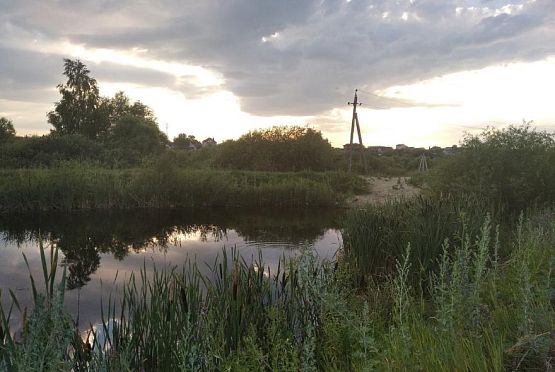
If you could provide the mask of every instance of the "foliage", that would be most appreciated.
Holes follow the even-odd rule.
[[[433,192],[437,194],[444,193],[470,193],[482,196],[512,210],[517,211],[527,208],[530,204],[555,201],[555,169],[553,165],[555,160],[555,142],[552,134],[537,131],[531,127],[530,123],[526,123],[520,126],[510,126],[504,129],[498,130],[490,128],[483,131],[480,135],[474,136],[468,135],[463,142],[462,151],[458,155],[450,157],[443,162],[430,176],[428,182]]]
[[[26,309],[22,309],[14,293],[10,291],[11,306],[7,312],[0,305],[0,329],[8,330],[13,310],[17,310],[22,318],[22,327],[20,340],[9,332],[2,334],[0,338],[0,369],[6,370],[25,371],[35,370],[48,371],[70,370],[69,353],[72,344],[75,340],[76,332],[71,318],[64,309],[65,271],[62,273],[59,285],[55,284],[58,265],[58,249],[52,249],[48,261],[42,243],[39,247],[45,288],[45,293],[40,292],[33,277],[30,277],[34,306],[27,318]],[[29,264],[24,254],[25,261],[30,272]]]
[[[352,155],[352,171],[361,174],[383,176],[389,177],[392,176],[402,176],[413,175],[418,169],[421,153],[422,152],[389,151],[382,154],[377,154],[366,151],[362,154],[355,150]],[[348,152],[342,149],[334,149],[333,164],[333,169],[348,169],[349,165],[349,157]],[[433,161],[429,155],[429,160],[428,164],[432,166]]]
[[[157,125],[154,121],[137,116],[127,114],[119,119],[110,130],[110,135],[108,141],[109,146],[112,150],[108,152],[122,164],[132,165],[137,163],[148,155],[160,154],[164,149],[167,143],[167,138],[159,129]]]
[[[131,102],[123,92],[117,92],[113,98],[100,97],[99,91],[96,80],[90,76],[90,72],[84,64],[78,60],[64,59],[64,74],[68,78],[67,83],[58,85],[62,98],[48,115],[49,122],[55,128],[52,132],[52,136],[74,136],[65,139],[75,138],[82,136],[95,141],[102,141],[97,150],[86,153],[88,160],[100,160],[109,165],[121,165],[138,164],[145,156],[154,156],[163,151],[168,142],[166,136],[159,130],[152,109],[140,102]],[[48,165],[49,157],[59,160],[69,160],[62,157],[56,158],[57,152],[54,148],[52,152],[42,151],[38,154],[31,154],[34,158],[34,166],[38,163]],[[18,159],[8,158],[7,163],[17,163]],[[19,146],[29,142],[24,140]],[[77,157],[70,160],[83,160]]]
[[[98,138],[106,133],[110,124],[108,118],[109,108],[101,98],[99,92],[96,80],[89,76],[90,72],[87,68],[81,61],[77,60],[64,59],[64,74],[68,79],[66,83],[57,85],[59,91],[62,96],[61,100],[57,102],[54,110],[48,113],[48,121],[54,128],[54,132],[60,134],[80,134],[92,139]]]
[[[12,139],[14,138],[16,134],[12,121],[4,117],[0,117],[0,142],[3,142],[7,140]]]
[[[288,127],[274,127],[270,129],[253,131],[240,137],[237,141],[227,141],[222,143],[214,161],[214,165],[225,168],[274,171],[295,171],[306,170],[321,171],[329,169],[332,155],[332,148],[328,141],[323,138],[321,132],[305,127],[292,126]]]
[[[193,135],[186,135],[185,133],[181,133],[176,137],[174,138],[173,143],[175,148],[177,149],[184,150],[199,149],[202,145]]]
[[[53,167],[65,162],[72,162],[82,161],[101,162],[104,158],[102,145],[97,142],[79,134],[63,135],[52,134],[47,136],[18,137],[4,144],[0,148],[0,168],[25,168],[41,166],[44,167]]]
[[[151,109],[140,101],[138,101],[131,103],[130,99],[126,96],[124,92],[118,91],[113,98],[107,100],[107,104],[109,108],[109,116],[111,125],[114,125],[126,117],[130,116],[143,119],[149,122],[155,123],[156,119]]]

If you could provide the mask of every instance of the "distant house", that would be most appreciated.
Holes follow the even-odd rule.
[[[443,154],[447,156],[453,155],[457,153],[459,150],[458,146],[456,145],[451,146],[453,147],[447,147],[443,149]]]
[[[218,143],[213,139],[215,138],[206,138],[206,139],[202,141],[202,147],[208,147],[216,145]]]
[[[392,147],[382,146],[368,146],[367,148],[370,153],[378,154],[382,154],[389,151],[393,151],[393,149]]]
[[[343,145],[344,150],[348,151],[349,150],[353,149],[354,150],[364,149],[364,145],[363,147],[362,145],[357,143],[353,143],[351,146],[351,144],[347,144]]]
[[[395,150],[406,150],[410,148],[410,147],[404,144],[397,144],[395,148]]]

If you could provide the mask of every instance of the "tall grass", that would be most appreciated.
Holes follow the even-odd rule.
[[[516,225],[515,234],[500,240],[488,214],[480,218],[481,225],[476,235],[466,228],[464,235],[450,245],[444,244],[436,273],[430,271],[429,290],[424,294],[420,289],[423,282],[412,280],[411,272],[421,270],[411,264],[412,247],[396,260],[395,267],[385,279],[369,280],[366,287],[346,293],[340,303],[340,324],[335,323],[328,312],[324,326],[327,349],[321,352],[333,355],[335,365],[342,365],[341,369],[363,370],[370,365],[373,370],[550,370],[555,356],[555,311],[553,301],[554,280],[551,273],[555,258],[555,252],[549,248],[555,241],[555,219],[552,211],[538,213]],[[336,279],[346,276],[347,289],[351,286],[349,261],[345,260],[340,263]],[[501,259],[496,254],[502,248],[508,255]]]
[[[0,170],[0,212],[18,212],[40,210],[59,210],[131,208],[204,207],[208,206],[275,207],[335,206],[347,195],[361,190],[361,182],[356,176],[338,172],[322,173],[277,173],[200,170],[185,170],[163,165],[157,167],[130,169],[110,169],[76,165],[49,169]]]
[[[178,365],[184,370],[235,370],[249,365],[260,370],[317,370],[316,341],[322,309],[322,294],[330,277],[328,265],[320,266],[314,257],[306,254],[287,262],[282,260],[286,267],[280,265],[274,274],[258,260],[248,263],[232,249],[230,257],[224,249],[222,257],[213,264],[210,275],[203,276],[193,263],[188,263],[188,270],[154,271],[152,278],[147,278],[145,267],[141,272],[139,278],[132,276],[124,291],[121,314],[116,314],[113,306],[103,321],[103,330],[111,330],[98,350],[107,350],[97,354],[95,363],[100,363],[109,367],[127,365],[134,369],[143,367],[148,370],[168,370]]]
[[[43,262],[48,306],[43,306],[41,299],[43,295],[34,287],[35,279],[31,277],[37,300],[30,321],[24,321],[21,339],[16,339],[8,332],[3,337],[0,358],[5,368],[16,370],[113,370],[124,369],[169,370],[178,366],[185,370],[235,370],[249,364],[263,370],[317,370],[316,342],[322,311],[322,295],[331,276],[330,265],[321,266],[313,255],[304,254],[287,262],[284,258],[274,273],[259,260],[247,263],[233,248],[229,253],[224,249],[222,256],[214,262],[210,275],[203,275],[192,262],[187,263],[187,269],[153,270],[153,274],[148,276],[146,264],[137,275],[132,275],[124,289],[120,307],[112,297],[102,306],[102,324],[91,327],[85,340],[77,337],[77,330],[63,309],[64,274],[57,291],[53,285],[54,274],[49,274],[45,258]],[[2,309],[3,329],[9,330],[10,308],[7,312]],[[55,269],[57,262],[57,250],[53,250],[50,266]],[[12,293],[14,305],[18,307],[16,297]],[[48,345],[57,345],[53,352]],[[40,246],[42,258],[46,251]],[[57,335],[55,340],[50,338],[50,334]]]
[[[33,300],[33,308],[27,316],[27,309],[22,309],[14,293],[10,291],[11,305],[7,311],[0,305],[1,332],[0,347],[0,370],[17,371],[32,371],[36,370],[45,371],[67,370],[71,367],[70,356],[70,349],[75,340],[77,334],[70,316],[64,311],[64,294],[66,282],[66,275],[65,268],[60,278],[57,278],[58,258],[58,249],[51,249],[48,261],[45,254],[45,250],[41,244],[39,248],[43,273],[44,291],[40,290],[32,275],[30,277]],[[10,328],[11,317],[17,312],[21,321],[21,328],[18,333],[14,333]],[[27,259],[24,254],[25,263],[29,266]],[[59,284],[55,283],[59,279]]]
[[[420,271],[425,272],[437,267],[437,259],[441,254],[446,238],[448,244],[461,239],[461,234],[468,233],[472,236],[478,232],[480,227],[480,219],[488,210],[487,202],[473,197],[459,197],[447,196],[435,198],[421,196],[399,202],[390,202],[384,205],[376,206],[369,205],[365,208],[351,213],[346,219],[342,230],[345,258],[360,285],[364,285],[368,277],[372,275],[386,276],[395,270],[396,260],[400,260],[409,242],[411,246],[411,263],[416,273]],[[464,226],[467,232],[460,230]]]

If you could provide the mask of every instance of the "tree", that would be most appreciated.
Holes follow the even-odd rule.
[[[14,138],[16,134],[12,121],[4,117],[0,117],[0,142],[2,142],[6,140]]]
[[[123,91],[118,91],[112,99],[109,99],[107,103],[110,111],[109,118],[111,125],[113,125],[126,116],[135,116],[152,122],[156,122],[156,119],[151,109],[140,101],[132,103],[130,101]]]
[[[174,146],[178,149],[187,150],[195,149],[199,149],[202,146],[200,142],[192,135],[186,135],[185,133],[181,133],[176,137],[174,138],[173,142]]]
[[[55,128],[52,132],[62,134],[81,134],[93,139],[95,139],[105,134],[110,124],[109,119],[109,108],[106,101],[101,98],[96,80],[89,76],[90,72],[87,68],[81,61],[77,60],[64,59],[64,74],[68,79],[65,84],[59,84],[57,87],[62,97],[60,101],[56,103],[54,111],[48,113],[48,122]]]
[[[277,126],[269,129],[252,131],[242,136],[236,141],[227,141],[221,145],[215,160],[216,164],[226,168],[275,171],[325,170],[330,168],[333,154],[333,150],[329,142],[323,138],[321,132],[310,128],[295,126]]]
[[[166,135],[160,131],[157,125],[154,121],[131,115],[126,115],[117,122],[110,130],[109,142],[114,150],[114,155],[120,160],[130,163],[135,163],[147,155],[160,153],[165,147],[168,142]]]

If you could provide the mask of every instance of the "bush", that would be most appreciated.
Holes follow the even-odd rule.
[[[432,172],[429,181],[432,191],[436,193],[450,193],[454,194],[465,193],[480,195],[514,211],[526,209],[530,204],[555,201],[555,166],[555,142],[552,134],[545,132],[538,132],[527,123],[521,126],[510,126],[502,130],[487,129],[477,136],[467,136],[464,140],[461,152],[445,161]]]
[[[323,138],[321,132],[308,128],[293,126],[291,127],[274,127],[270,129],[250,132],[242,136],[236,141],[227,141],[223,143],[215,157],[214,164],[224,168],[248,170],[283,171],[294,171],[307,170],[320,171],[329,169],[332,158],[332,148],[328,141]]]
[[[0,168],[22,168],[38,166],[53,166],[66,161],[97,161],[101,159],[102,145],[81,135],[50,135],[48,136],[37,136],[17,138],[0,146]]]

